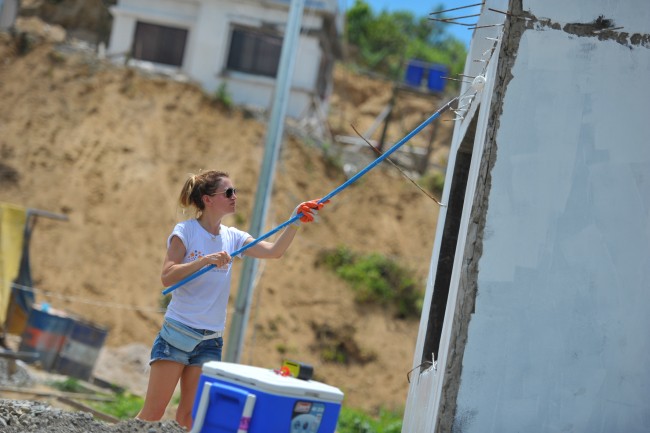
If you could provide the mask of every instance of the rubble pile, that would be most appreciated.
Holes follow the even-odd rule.
[[[54,408],[44,403],[29,401],[0,399],[0,431],[8,433],[23,433],[27,432],[34,433],[182,433],[187,431],[174,421],[148,422],[137,420],[122,421],[116,424],[111,424],[95,420],[92,414],[84,412],[70,412]]]
[[[137,420],[127,420],[112,424],[97,420],[90,413],[78,411],[68,411],[52,407],[46,402],[22,400],[0,399],[0,431],[4,433],[145,433],[182,433],[187,431],[174,421],[148,422]],[[21,362],[0,358],[0,386],[26,389],[31,387],[37,382]]]

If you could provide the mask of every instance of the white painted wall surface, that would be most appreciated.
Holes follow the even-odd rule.
[[[650,84],[650,48],[624,46],[614,41],[600,41],[594,37],[580,37],[549,29],[524,32],[505,97],[497,138],[497,158],[492,177],[482,258],[479,263],[478,292],[464,355],[455,425],[459,433],[526,432],[644,433],[650,431],[650,146]],[[584,10],[555,0],[548,10],[554,19],[566,6],[569,19],[585,19]],[[625,14],[622,0],[616,10],[617,22],[634,22],[635,7]],[[547,1],[531,3],[542,16]]]

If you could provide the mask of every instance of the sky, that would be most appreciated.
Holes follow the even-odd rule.
[[[481,0],[363,0],[370,5],[374,13],[378,13],[384,10],[391,12],[401,10],[411,11],[416,16],[428,16],[438,5],[442,5],[443,10],[480,3]],[[447,31],[463,42],[469,47],[469,45],[473,32],[465,26],[452,24],[447,26]],[[480,13],[480,5],[475,7],[449,12],[445,15],[449,18],[457,17]],[[341,0],[345,8],[351,8],[354,4],[354,0]],[[467,23],[475,23],[478,17],[473,18],[468,18],[460,21]]]

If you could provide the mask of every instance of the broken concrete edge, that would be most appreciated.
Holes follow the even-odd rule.
[[[638,47],[650,48],[650,34],[632,33],[626,32],[623,27],[617,27],[614,20],[606,18],[602,15],[598,17],[590,23],[563,23],[555,22],[548,18],[539,18],[527,12],[521,11],[518,15],[526,24],[526,29],[543,30],[547,28],[564,31],[566,33],[581,37],[594,37],[601,41],[608,40],[612,40],[629,48]]]

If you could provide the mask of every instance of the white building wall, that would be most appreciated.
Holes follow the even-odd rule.
[[[226,14],[219,8],[224,27],[220,33],[222,37],[215,53],[218,63],[217,71],[203,67],[196,67],[193,74],[199,76],[200,80],[208,91],[214,91],[225,80],[235,103],[270,108],[272,104],[273,93],[275,89],[275,79],[270,77],[258,76],[232,71],[223,74],[227,60],[230,41],[229,37],[231,25],[258,27],[265,23],[274,23],[278,29],[284,32],[288,18],[288,11],[280,9],[264,9],[254,5],[232,3]],[[287,111],[288,115],[292,117],[299,117],[309,107],[316,85],[322,52],[319,42],[316,37],[307,35],[306,29],[319,29],[322,24],[322,19],[306,8],[303,17],[301,34],[298,40],[298,45],[292,81],[292,86]]]
[[[645,77],[650,69],[650,48],[632,49],[612,41],[598,42],[552,30],[524,32],[505,101],[497,137],[498,155],[492,174],[492,186],[478,282],[478,295],[465,349],[456,417],[464,432],[568,431],[593,432],[650,432],[650,316],[646,308],[650,303],[650,148],[646,138],[650,136],[650,90]]]
[[[464,355],[456,418],[464,427],[463,432],[569,431],[592,432],[650,432],[650,331],[650,193],[650,114],[647,75],[650,70],[650,48],[626,48],[614,41],[599,42],[553,30],[524,32],[505,102],[497,137],[498,155],[492,174],[492,187],[478,283],[478,294]]]
[[[109,42],[108,53],[116,55],[123,55],[130,52],[131,47],[135,32],[137,21],[143,21],[153,24],[182,28],[188,30],[188,46],[191,46],[192,35],[199,9],[199,3],[194,1],[178,2],[171,0],[120,0],[118,6],[110,9],[114,19]],[[187,52],[184,60],[187,61]]]
[[[183,67],[192,78],[199,82],[203,83],[207,90],[214,90],[214,82],[221,65],[221,58],[220,54],[228,40],[228,24],[225,17],[213,3],[203,1],[198,7],[196,18],[189,36]]]
[[[513,53],[512,79],[496,98],[503,98],[502,111],[493,113],[497,125],[494,149],[496,160],[491,170],[481,254],[478,267],[476,299],[462,353],[447,353],[460,277],[452,278],[437,372],[430,369],[411,381],[403,432],[435,431],[442,405],[455,405],[453,432],[471,433],[546,432],[650,432],[650,316],[647,310],[650,303],[650,138],[650,43],[626,44],[594,34],[580,36],[564,31],[566,23],[591,24],[599,17],[612,20],[622,33],[650,35],[650,1],[594,0],[567,3],[559,0],[523,1],[523,9],[538,20],[549,19],[557,26],[534,24],[523,32],[517,51]],[[465,272],[463,256],[474,192],[469,183],[454,273]],[[459,387],[455,402],[443,401],[442,383],[457,380]],[[462,357],[461,377],[449,377],[445,367],[450,357]],[[475,150],[480,152],[484,131],[489,118],[479,117]],[[474,153],[470,181],[475,180],[480,166]],[[426,322],[424,318],[418,341],[420,349]],[[457,125],[454,140],[457,144],[462,132]],[[428,395],[422,385],[430,387]]]

